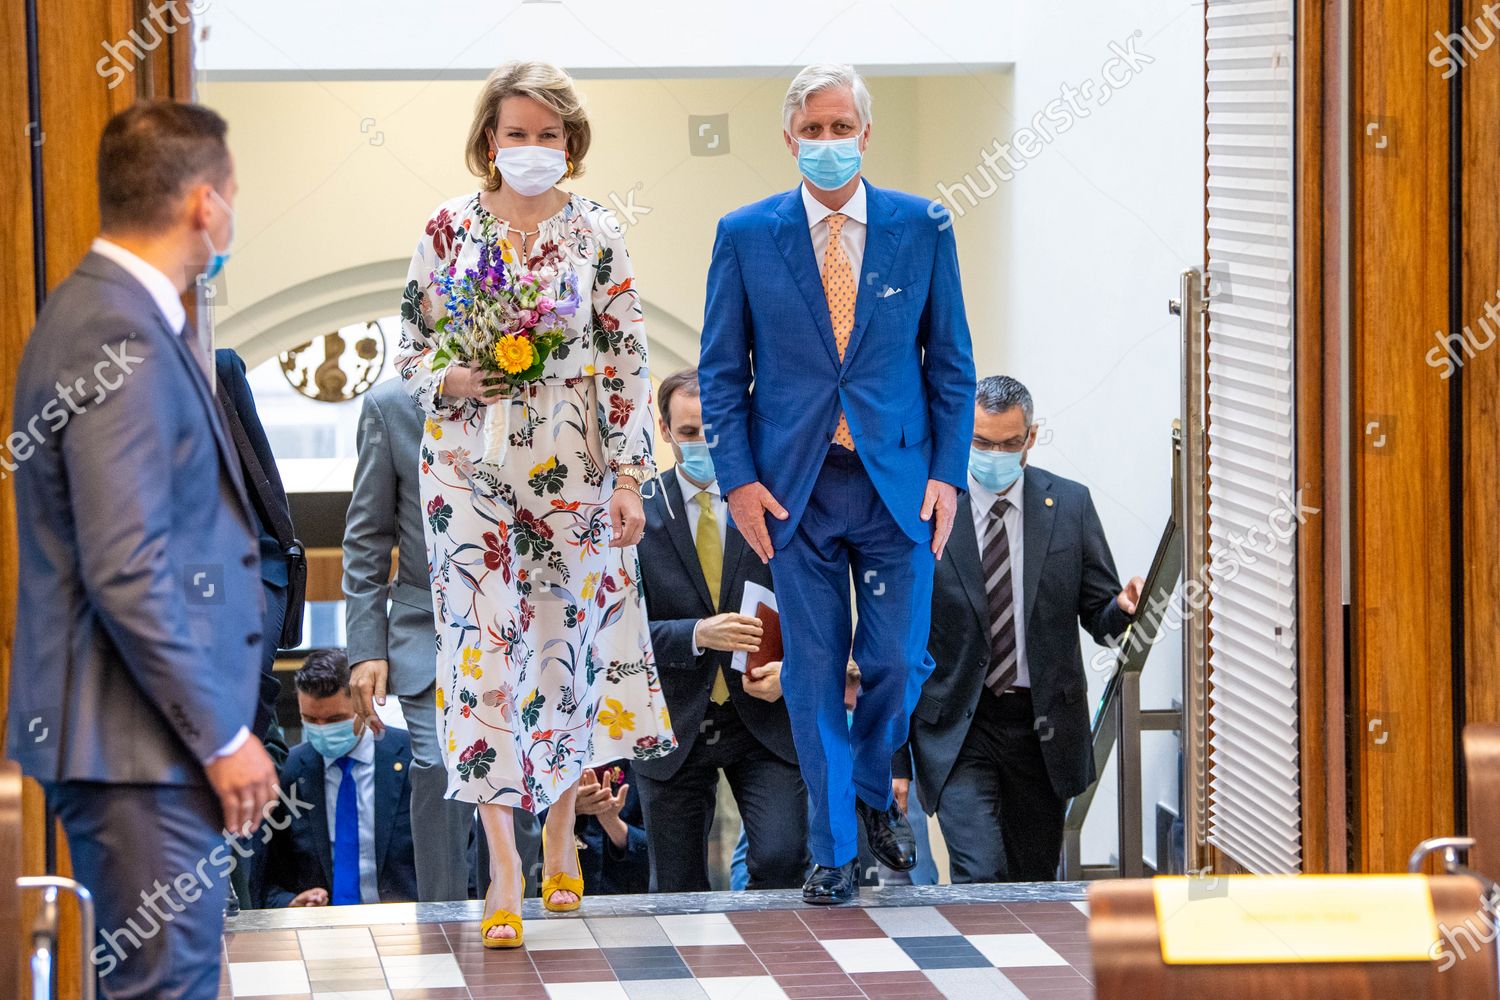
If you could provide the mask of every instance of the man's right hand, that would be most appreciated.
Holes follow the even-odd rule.
[[[232,753],[216,758],[204,766],[210,785],[219,798],[224,816],[224,829],[244,837],[254,831],[262,820],[268,804],[274,802],[278,796],[277,771],[259,738],[252,734]]]
[[[356,715],[363,720],[377,738],[382,734],[385,726],[374,709],[375,704],[384,705],[387,693],[388,661],[384,659],[372,659],[359,662],[351,668],[350,685]]]
[[[311,888],[300,893],[287,905],[291,907],[301,907],[324,906],[329,904],[329,892],[323,888]]]
[[[769,512],[780,520],[786,520],[790,515],[759,481],[740,486],[730,491],[727,497],[729,510],[735,524],[751,547],[765,564],[774,556],[774,551],[765,522],[765,513]]]
[[[735,652],[739,651],[754,652],[759,649],[763,628],[758,618],[731,612],[725,612],[699,621],[694,628],[694,640],[699,648]]]

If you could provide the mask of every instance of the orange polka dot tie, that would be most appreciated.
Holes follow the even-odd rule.
[[[841,227],[848,217],[841,213],[834,213],[827,216],[828,242],[822,267],[822,279],[830,314],[831,323],[841,362],[845,355],[854,323],[855,303],[857,288],[851,265],[840,238]],[[855,450],[855,444],[845,415],[841,412],[833,440],[850,451]]]

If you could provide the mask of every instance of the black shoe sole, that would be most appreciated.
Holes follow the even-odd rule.
[[[803,900],[805,904],[817,906],[840,905],[853,901],[859,894],[858,884],[847,897],[839,898],[824,896],[810,896],[804,893]]]

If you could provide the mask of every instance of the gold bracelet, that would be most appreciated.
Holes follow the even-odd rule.
[[[633,493],[639,497],[642,495],[640,484],[636,482],[630,477],[617,477],[616,484],[616,490],[624,489],[627,492]]]

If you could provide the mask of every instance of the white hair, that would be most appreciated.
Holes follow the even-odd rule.
[[[873,121],[871,97],[863,79],[852,65],[829,63],[809,65],[800,71],[789,86],[783,105],[783,128],[790,134],[794,112],[805,111],[807,100],[814,94],[833,89],[849,89],[852,93],[861,129]]]

